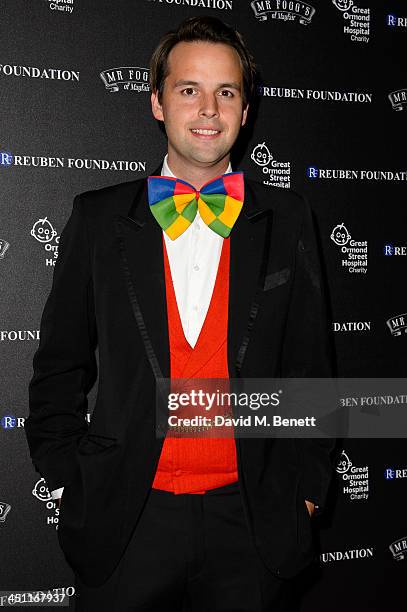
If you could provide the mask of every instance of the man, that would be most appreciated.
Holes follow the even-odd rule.
[[[42,316],[40,345],[34,357],[34,375],[30,383],[30,413],[25,425],[33,463],[57,498],[63,491],[58,536],[65,555],[76,576],[77,610],[154,610],[233,611],[288,610],[289,580],[307,566],[313,558],[311,515],[324,506],[331,473],[331,440],[270,439],[174,439],[155,436],[155,392],[159,378],[313,377],[330,375],[326,323],[315,238],[309,208],[301,197],[288,190],[269,189],[231,169],[230,152],[247,117],[253,89],[254,64],[240,34],[216,18],[202,17],[185,19],[176,32],[166,34],[152,56],[150,67],[152,115],[165,124],[169,152],[150,177],[76,195],[71,215],[61,237],[52,288]],[[87,395],[97,377],[95,349],[99,349],[99,390],[90,425],[86,423]]]

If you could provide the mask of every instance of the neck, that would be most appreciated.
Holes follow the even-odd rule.
[[[189,183],[195,187],[195,189],[200,190],[203,185],[217,176],[226,173],[229,163],[230,154],[211,165],[201,166],[195,166],[188,162],[179,158],[169,149],[168,152],[167,163],[171,171],[176,177]]]

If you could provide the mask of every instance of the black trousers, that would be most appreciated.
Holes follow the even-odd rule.
[[[244,516],[239,483],[234,483],[208,491],[204,494],[183,494],[177,495],[161,490],[151,489],[145,506],[125,552],[113,574],[104,584],[98,587],[85,586],[75,575],[76,596],[76,612],[120,612],[124,611],[177,612],[287,612],[292,610],[292,590],[290,582],[277,577],[266,568],[253,546]]]

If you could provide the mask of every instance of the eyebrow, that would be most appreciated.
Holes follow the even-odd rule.
[[[218,84],[217,88],[222,88],[226,87],[235,89],[239,91],[240,92],[241,91],[241,87],[238,83],[234,82],[230,82],[228,83],[222,83]],[[191,85],[198,86],[201,84],[198,82],[189,80],[185,80],[181,79],[181,80],[176,81],[174,86],[177,87],[183,85]]]

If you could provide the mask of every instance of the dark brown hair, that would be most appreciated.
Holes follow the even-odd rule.
[[[165,79],[168,75],[168,57],[172,48],[179,42],[202,41],[207,41],[215,43],[222,43],[232,46],[238,53],[242,67],[243,79],[243,109],[247,106],[254,94],[256,69],[256,65],[240,33],[219,19],[211,16],[188,17],[178,26],[177,30],[169,32],[162,37],[151,58],[149,67],[150,71],[150,89],[158,93],[158,100],[161,104]]]

